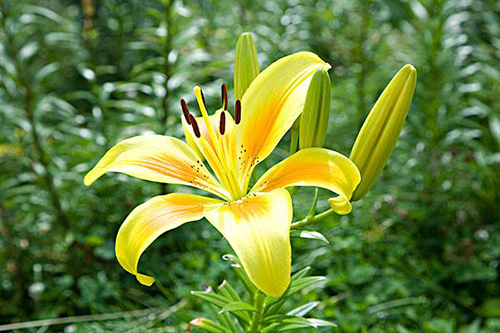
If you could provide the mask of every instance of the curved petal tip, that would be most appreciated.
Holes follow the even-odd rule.
[[[344,197],[340,196],[336,196],[338,197],[333,197],[327,200],[330,206],[337,214],[341,215],[345,215],[349,214],[352,210],[352,205],[349,200]]]
[[[143,274],[137,273],[136,277],[139,282],[144,285],[149,287],[150,286],[155,282],[155,280],[154,278]]]

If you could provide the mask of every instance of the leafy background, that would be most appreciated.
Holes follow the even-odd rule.
[[[188,191],[171,185],[163,186],[115,174],[105,176],[89,189],[82,184],[82,177],[115,142],[131,136],[154,132],[181,137],[179,98],[193,102],[192,86],[202,84],[211,110],[219,107],[219,85],[225,81],[231,90],[234,49],[239,33],[252,30],[256,41],[261,69],[280,57],[301,50],[312,50],[333,66],[330,74],[333,86],[331,120],[326,146],[348,155],[354,139],[368,111],[393,74],[405,63],[411,63],[418,69],[418,85],[405,129],[386,169],[368,196],[354,205],[353,213],[312,227],[326,236],[330,245],[317,240],[293,239],[295,270],[311,264],[314,275],[326,275],[326,284],[308,290],[288,304],[289,309],[306,300],[320,302],[310,315],[336,322],[340,332],[500,332],[500,170],[500,101],[500,2],[493,0],[376,0],[354,1],[292,0],[260,1],[200,0],[194,1],[114,0],[1,0],[0,11],[0,324],[89,314],[87,321],[31,328],[26,332],[185,332],[187,322],[205,311],[197,300],[188,297],[189,290],[200,290],[200,284],[216,285],[234,276],[221,256],[231,249],[207,222],[188,224],[159,238],[141,260],[141,269],[159,278],[152,288],[143,287],[120,267],[114,257],[114,238],[121,222],[135,206],[165,191]],[[312,190],[302,188],[294,198],[296,220],[306,215]],[[285,137],[273,158],[261,164],[260,172],[287,155],[289,137]],[[140,315],[125,315],[113,320],[99,320],[103,314],[144,309]],[[164,310],[184,299],[187,303],[172,315]],[[320,192],[318,211],[326,208],[328,193]]]

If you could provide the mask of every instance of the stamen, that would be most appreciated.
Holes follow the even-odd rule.
[[[235,123],[238,124],[241,122],[241,104],[240,100],[236,100],[235,105]]]
[[[185,118],[187,123],[190,125],[191,125],[190,117],[190,113],[186,103],[184,99],[180,99],[182,100],[180,101],[183,114]]]
[[[203,103],[203,105],[206,109],[206,104],[207,106],[204,96],[203,91],[200,85],[198,85],[201,96]]]
[[[222,111],[220,117],[220,134],[223,135],[224,135],[225,131],[225,127],[226,119],[225,113],[226,112]]]
[[[196,120],[192,114],[189,114],[189,118],[194,132],[197,138],[200,138],[201,136],[200,130]]]
[[[210,138],[214,144],[216,141],[216,130],[213,125],[209,118],[204,101],[203,93],[202,92],[201,87],[198,85],[194,87],[194,93],[196,97],[196,99],[200,108],[201,113]]]
[[[221,92],[222,100],[223,110],[226,111],[228,110],[228,98],[227,89],[227,85],[224,83],[221,87]]]

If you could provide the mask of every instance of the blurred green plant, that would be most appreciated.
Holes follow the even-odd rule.
[[[113,235],[135,204],[160,193],[157,185],[116,178],[105,180],[90,190],[84,190],[80,180],[99,155],[120,139],[148,132],[181,134],[179,100],[196,84],[203,84],[209,106],[219,106],[218,93],[222,81],[231,82],[234,41],[241,32],[252,30],[262,66],[290,52],[309,49],[331,64],[332,110],[325,145],[348,155],[357,131],[387,81],[403,63],[413,63],[419,70],[419,82],[404,131],[384,173],[363,201],[354,204],[354,214],[341,218],[330,216],[320,224],[327,244],[317,236],[315,224],[300,232],[313,239],[293,237],[295,269],[314,264],[312,274],[329,279],[320,293],[302,291],[300,299],[318,303],[310,315],[334,321],[342,332],[404,332],[500,332],[497,306],[500,295],[498,284],[500,254],[499,199],[499,58],[500,10],[498,1],[405,0],[341,1],[312,0],[242,1],[146,1],[2,0],[0,4],[0,266],[0,319],[3,323],[171,306],[205,281],[234,280],[218,257],[229,250],[209,228],[188,225],[151,248],[142,269],[159,277],[157,289],[145,290],[126,277],[113,259]],[[172,316],[60,324],[39,330],[108,332],[160,327],[165,331],[180,331],[191,318],[203,315],[198,302],[190,302]],[[314,191],[302,190],[296,193],[295,215],[306,220]],[[275,156],[257,169],[258,174],[288,155],[289,138],[284,139]],[[315,212],[327,209],[327,193],[320,191]],[[31,86],[33,120],[27,115],[26,85]],[[34,127],[44,156],[42,160],[33,140]],[[172,45],[167,62],[165,43],[170,37]],[[300,306],[294,296],[284,306]],[[170,34],[166,18],[171,4]],[[167,119],[163,121],[165,104],[169,104]],[[168,62],[170,77],[164,74]],[[97,198],[109,198],[98,205]]]

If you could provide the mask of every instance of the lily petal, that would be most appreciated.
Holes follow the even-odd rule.
[[[346,157],[341,154],[334,151],[323,148],[308,148],[303,149],[272,167],[260,178],[254,186],[251,192],[267,192],[279,188],[290,186],[312,186],[324,188],[336,193],[344,200],[338,199],[337,204],[331,207],[339,213],[344,214],[350,212],[350,205],[346,205],[360,181],[360,174],[355,164]],[[339,207],[338,211],[335,207]]]
[[[137,272],[137,268],[139,260],[142,254],[151,243],[162,234],[179,226],[185,223],[201,219],[204,215],[204,206],[221,203],[221,201],[201,196],[190,194],[173,193],[167,195],[154,197],[143,204],[135,208],[129,215],[120,228],[117,236],[115,248],[117,258],[122,267],[131,274],[135,275],[139,282],[145,285],[149,286],[154,282],[154,278]]]
[[[350,213],[352,209],[352,205],[350,201],[347,199],[341,196],[337,196],[337,197],[330,198],[329,197],[328,202],[330,206],[337,214],[341,215],[345,215]]]
[[[231,245],[253,283],[261,290],[270,296],[280,296],[285,292],[290,282],[291,260],[291,250],[289,234],[292,217],[292,204],[290,196],[286,190],[280,189],[267,193],[255,193],[236,202],[230,202],[210,211],[206,211],[206,218],[221,232]]]
[[[321,60],[317,55],[309,52],[299,52],[283,58],[273,63],[255,78],[245,93],[241,102],[242,110],[242,119],[240,124],[236,127],[242,172],[240,181],[243,187],[246,188],[253,168],[270,154],[284,135],[288,131],[302,111],[311,77],[317,69],[329,69],[330,65]]]
[[[228,197],[228,193],[211,174],[197,155],[185,142],[172,137],[157,135],[146,135],[131,138],[120,142],[110,149],[92,170],[85,176],[84,183],[89,186],[108,171],[119,172],[138,178],[157,182],[188,185],[205,190],[225,199]]]

